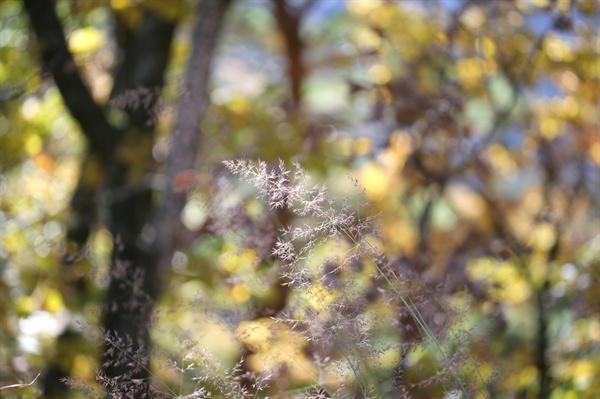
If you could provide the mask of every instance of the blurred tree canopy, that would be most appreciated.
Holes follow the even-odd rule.
[[[348,203],[366,217],[376,215],[380,223],[370,239],[421,288],[458,311],[466,339],[446,340],[443,345],[470,352],[472,364],[459,364],[456,369],[477,369],[487,383],[487,394],[499,398],[597,398],[600,375],[600,173],[598,3],[594,0],[421,1],[351,0],[1,0],[0,5],[0,97],[2,101],[0,185],[0,387],[37,380],[29,387],[1,390],[6,397],[77,398],[100,388],[110,393],[153,392],[152,397],[182,397],[200,389],[221,398],[224,390],[206,374],[257,391],[248,375],[270,369],[269,387],[256,396],[299,397],[339,391],[350,397],[361,397],[348,370],[331,365],[344,357],[332,349],[331,359],[320,359],[301,327],[300,305],[316,313],[325,326],[333,319],[318,313],[340,292],[337,281],[352,278],[366,300],[360,317],[386,317],[395,321],[368,331],[381,348],[374,370],[377,379],[390,381],[381,397],[451,397],[439,383],[424,383],[439,371],[419,342],[406,350],[385,343],[410,340],[409,317],[392,312],[373,285],[367,265],[342,273],[329,260],[331,280],[311,281],[310,296],[287,285],[281,261],[273,254],[283,227],[302,224],[302,218],[288,209],[270,209],[249,186],[229,176],[222,162],[229,159],[261,159],[270,164],[299,162],[315,181],[323,182],[337,199],[354,190],[352,176],[368,202],[348,196]],[[189,344],[211,351],[200,378],[164,366],[171,363],[183,367]],[[349,244],[327,242],[314,248],[316,259],[338,259]],[[238,363],[239,380],[226,373]],[[81,390],[70,390],[64,380],[67,376]],[[128,381],[113,385],[121,374]],[[135,352],[136,362],[123,356]]]

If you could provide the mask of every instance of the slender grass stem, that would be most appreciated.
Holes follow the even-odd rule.
[[[400,293],[389,278],[385,274],[377,263],[367,251],[363,251],[366,257],[382,276],[406,307],[415,321],[420,326],[419,330],[424,339],[426,335],[437,349],[446,364],[449,365],[449,360],[447,356],[434,335],[427,325],[415,304],[410,297],[406,297]],[[361,244],[347,229],[343,229],[344,234],[360,249]],[[465,395],[469,396],[466,388],[461,378],[455,375],[455,379],[461,390]],[[388,269],[396,281],[400,282],[400,280],[388,264]],[[365,240],[372,250],[375,250],[372,244]]]

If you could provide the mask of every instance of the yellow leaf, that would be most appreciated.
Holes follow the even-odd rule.
[[[248,114],[252,108],[252,104],[248,98],[241,95],[235,95],[231,100],[227,106],[235,113],[241,116]]]
[[[447,187],[446,191],[446,195],[452,206],[461,218],[465,219],[479,226],[484,230],[490,229],[492,225],[489,208],[484,198],[464,184],[452,184]]]
[[[476,6],[468,8],[461,16],[461,21],[471,30],[475,30],[481,27],[485,24],[486,20],[486,16],[484,12],[481,7]]]
[[[255,352],[260,352],[265,351],[270,348],[274,337],[274,322],[269,319],[261,319],[253,321],[245,321],[239,324],[236,333],[241,342],[245,344],[249,349]]]
[[[65,307],[65,305],[61,294],[58,290],[54,289],[50,289],[46,296],[45,303],[45,307],[48,311],[52,313],[56,313]]]
[[[530,297],[531,291],[530,285],[522,278],[517,278],[515,281],[509,282],[504,286],[500,295],[505,301],[514,304],[519,304],[524,302]]]
[[[87,356],[81,354],[77,354],[73,360],[73,364],[71,374],[72,377],[85,379],[90,380],[94,379],[95,375],[95,364],[94,360]]]
[[[363,137],[361,137],[354,141],[353,148],[355,154],[360,155],[366,155],[370,153],[373,147],[372,142],[369,138]]]
[[[372,163],[370,163],[361,170],[360,175],[360,182],[363,187],[368,198],[374,201],[379,201],[383,200],[388,192],[389,178],[382,170]]]
[[[372,29],[365,27],[361,27],[356,29],[351,33],[351,37],[353,41],[357,47],[363,50],[374,49],[378,49],[381,45],[381,39]]]
[[[100,49],[106,42],[106,34],[102,31],[93,27],[89,26],[87,27],[75,30],[69,37],[68,42],[68,46],[70,51],[75,54],[94,52]]]
[[[43,142],[39,135],[35,134],[28,137],[25,143],[25,148],[26,152],[30,155],[34,155],[39,153],[41,151],[43,144]]]
[[[320,284],[315,284],[309,291],[308,302],[310,306],[314,309],[319,312],[325,311],[330,303],[332,302],[335,297],[329,289]]]
[[[318,375],[318,371],[315,364],[303,353],[300,353],[288,362],[287,367],[289,371],[289,379],[291,383],[298,384],[308,384],[315,383]]]
[[[591,145],[588,151],[590,158],[598,165],[600,165],[600,142],[595,142],[595,143]]]
[[[589,388],[594,380],[595,377],[597,377],[598,369],[597,365],[587,360],[583,360],[581,361],[577,361],[573,367],[572,371],[575,384],[579,390],[583,391]]]
[[[16,313],[22,315],[27,315],[31,313],[35,310],[36,306],[34,299],[30,296],[21,296],[16,299],[15,303]]]
[[[538,371],[536,367],[532,365],[529,365],[522,370],[519,377],[519,382],[521,387],[526,387],[533,384],[536,380],[538,375]]]
[[[240,284],[236,284],[231,288],[230,293],[232,297],[235,301],[239,303],[243,303],[247,302],[250,298],[250,293],[248,289],[244,286]]]
[[[478,84],[484,73],[484,65],[482,60],[478,58],[465,58],[458,60],[456,65],[458,77],[466,86]]]
[[[517,169],[517,166],[510,153],[505,147],[499,144],[495,143],[488,147],[487,151],[487,155],[495,171],[503,176],[507,176],[515,173]]]
[[[481,52],[485,57],[490,58],[494,57],[496,53],[496,46],[492,39],[488,37],[484,37],[476,40],[476,46],[477,50]]]
[[[553,61],[558,62],[566,62],[573,61],[574,57],[573,53],[571,49],[568,44],[556,37],[548,37],[545,41],[545,47],[544,45],[545,52],[549,58]]]
[[[132,6],[131,1],[129,0],[111,0],[111,6],[114,10],[119,11],[127,9],[127,8]]]
[[[346,138],[341,138],[335,142],[335,146],[338,153],[343,156],[351,156],[353,152],[353,140],[350,138],[344,137]]]
[[[541,223],[535,227],[532,233],[529,241],[529,245],[541,251],[548,251],[555,243],[557,238],[556,233],[554,228],[551,224],[547,223]]]
[[[386,66],[378,63],[372,66],[369,70],[369,76],[374,83],[382,85],[387,84],[391,80],[392,76],[390,69]]]
[[[552,140],[557,137],[561,133],[562,127],[561,121],[556,118],[548,117],[544,117],[540,122],[539,127],[541,135],[550,140]]]
[[[220,268],[229,273],[231,273],[242,270],[252,270],[259,260],[255,250],[247,249],[240,253],[240,252],[232,248],[226,246],[223,253],[219,256],[218,263]]]

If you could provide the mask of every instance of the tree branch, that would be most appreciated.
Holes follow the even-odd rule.
[[[202,1],[198,3],[195,26],[191,40],[194,44],[187,68],[187,72],[184,83],[185,91],[180,97],[177,108],[179,113],[175,128],[172,136],[167,165],[167,183],[164,202],[157,215],[154,225],[160,233],[157,238],[157,245],[159,256],[158,272],[156,278],[160,281],[165,278],[175,246],[175,241],[179,225],[180,215],[186,200],[186,191],[177,189],[176,182],[183,176],[190,174],[195,165],[196,155],[199,145],[199,129],[208,101],[208,80],[210,69],[222,23],[231,0],[221,1]]]
[[[53,3],[49,0],[23,0],[25,8],[30,18],[32,26],[36,34],[44,65],[52,74],[55,82],[69,111],[81,126],[82,131],[89,141],[90,149],[98,153],[105,161],[111,156],[114,142],[119,135],[118,131],[108,123],[101,108],[96,104],[78,72],[77,66],[67,47],[62,26],[56,14]]]
[[[290,80],[291,90],[291,95],[293,104],[297,109],[301,100],[301,86],[306,72],[302,58],[302,54],[304,45],[299,35],[299,31],[302,14],[312,3],[310,2],[306,4],[306,8],[301,9],[297,12],[293,12],[286,8],[287,4],[286,0],[273,0],[275,7],[275,16],[280,30],[284,37],[286,45],[286,52],[288,60],[288,76]]]

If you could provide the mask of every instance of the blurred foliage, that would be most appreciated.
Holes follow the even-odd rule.
[[[469,347],[482,363],[482,374],[496,369],[500,377],[489,385],[494,398],[532,398],[540,396],[540,373],[547,373],[551,399],[599,397],[600,315],[598,288],[600,273],[600,183],[598,4],[595,0],[521,0],[497,2],[439,1],[315,1],[302,15],[300,30],[303,69],[301,104],[290,99],[285,38],[278,26],[271,1],[237,1],[228,16],[212,78],[211,106],[204,121],[195,186],[181,217],[187,230],[174,257],[171,287],[160,305],[166,310],[155,328],[155,342],[167,352],[174,343],[168,331],[178,325],[201,347],[207,347],[228,367],[246,353],[245,367],[258,372],[264,363],[286,367],[276,386],[290,390],[312,385],[319,370],[305,349],[302,334],[270,319],[272,312],[298,300],[316,309],[333,293],[321,286],[312,287],[313,297],[303,298],[288,293],[278,285],[278,262],[270,257],[270,250],[243,243],[269,211],[246,185],[222,186],[221,160],[241,157],[301,162],[316,180],[324,181],[337,196],[353,189],[344,174],[356,176],[370,204],[363,212],[380,217],[378,242],[388,256],[406,261],[428,286],[442,286],[441,298],[462,308],[467,327],[480,332]],[[95,227],[87,248],[75,253],[64,240],[70,200],[80,176],[101,181],[103,173],[88,162],[82,171],[85,141],[65,107],[49,73],[39,68],[36,48],[20,1],[4,0],[0,4],[0,90],[3,112],[0,116],[1,157],[0,254],[0,385],[31,381],[51,356],[67,350],[71,375],[93,382],[98,350],[91,343],[79,342],[67,348],[55,346],[56,336],[78,324],[97,323],[114,239],[101,224]],[[178,22],[155,138],[151,145],[157,174],[168,150],[168,135],[178,112],[172,105],[181,91],[180,80],[190,48],[192,1],[184,1],[181,10],[164,1],[88,1],[58,0],[56,6],[77,65],[98,104],[107,104],[118,47],[115,24],[136,26],[145,7]],[[416,351],[407,357],[406,382],[417,382],[433,369],[427,358]],[[227,213],[225,206],[243,209],[247,225],[206,228]],[[195,383],[158,368],[156,373],[168,386],[191,390]],[[540,370],[540,311],[544,317],[547,371]],[[381,353],[380,369],[394,369],[400,362],[398,353]],[[334,368],[319,376],[327,385],[349,376]],[[135,163],[141,143],[133,142],[127,157]],[[395,339],[393,329],[383,326],[381,340]],[[106,107],[111,122],[119,119],[118,109]],[[385,303],[373,303],[372,312],[385,314]],[[441,397],[439,391],[424,390],[421,397]],[[37,387],[23,389],[24,397],[35,397]],[[61,262],[67,252],[73,256],[68,267]],[[289,2],[289,11],[306,2]],[[245,320],[232,327],[230,319]]]

